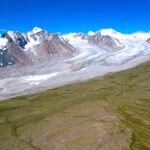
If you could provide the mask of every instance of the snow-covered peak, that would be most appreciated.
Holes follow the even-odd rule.
[[[69,40],[69,41],[74,39],[75,37],[74,36],[78,33],[71,33],[63,35],[63,37],[65,40]]]
[[[8,31],[7,33],[13,41],[15,41],[17,37],[16,32],[12,31]]]
[[[41,43],[42,43],[42,41],[48,38],[48,32],[38,27],[35,27],[32,29],[33,30],[25,34],[26,38],[27,38],[28,44],[26,44],[25,48],[28,49],[28,48],[32,48],[32,47]]]
[[[34,27],[32,30],[32,33],[35,34],[40,32],[43,31],[42,29],[38,27]]]
[[[82,38],[82,33],[71,33],[61,36],[72,45],[80,43],[84,41]],[[84,36],[84,35],[83,34],[83,36]]]
[[[145,33],[147,32],[137,32],[132,34],[133,38],[146,39],[150,38],[150,32]]]
[[[109,28],[111,29],[101,29],[99,32],[103,35],[109,35],[110,36],[115,35],[119,33],[120,34],[119,32],[115,31],[116,30]]]
[[[93,31],[89,31],[87,35],[91,36],[95,34]]]
[[[43,31],[42,29],[38,27],[34,27],[31,31],[26,34],[30,35],[34,35]]]
[[[103,29],[99,31],[102,35],[108,35],[115,38],[120,39],[131,39],[138,40],[139,39],[144,40],[148,38],[150,38],[150,32],[138,32],[130,34],[123,34],[114,30],[115,29]]]
[[[7,44],[8,40],[5,38],[0,38],[0,49],[4,48]]]
[[[133,36],[129,34],[123,34],[121,33],[116,31],[116,30],[110,28],[108,29],[102,29],[99,31],[98,32],[102,33],[100,34],[106,36],[106,35],[110,36],[114,38],[121,39],[127,39],[131,38],[129,39],[133,38]]]

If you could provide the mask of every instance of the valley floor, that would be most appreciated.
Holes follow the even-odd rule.
[[[82,83],[69,85],[62,87],[31,95],[18,97],[5,101],[0,102],[0,149],[3,150],[149,150],[150,148],[150,72],[150,61],[135,68],[93,79]]]

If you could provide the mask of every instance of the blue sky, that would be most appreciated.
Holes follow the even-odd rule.
[[[87,33],[89,30],[96,31],[102,28],[112,28],[118,31],[125,33],[130,33],[138,31],[150,31],[150,0],[0,0],[0,29],[13,30],[17,30],[23,32],[25,32],[32,29],[33,27],[38,26],[47,30],[51,32],[59,32],[63,33],[74,32],[82,32]]]

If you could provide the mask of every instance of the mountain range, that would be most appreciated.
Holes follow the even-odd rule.
[[[66,57],[73,57],[73,56],[78,54],[78,50],[76,45],[72,44],[72,42],[78,43],[80,39],[80,43],[82,40],[83,46],[85,42],[89,43],[90,46],[96,46],[100,49],[108,51],[112,52],[124,49],[125,48],[127,44],[131,45],[131,42],[140,42],[142,47],[144,43],[147,47],[147,43],[150,43],[150,33],[141,33],[143,32],[136,33],[129,35],[122,34],[112,29],[103,29],[95,33],[91,31],[87,34],[79,33],[72,33],[64,35],[60,35],[56,33],[50,33],[40,28],[36,27],[31,31],[26,33],[22,33],[15,31],[9,31],[0,36],[0,67],[4,67],[13,65],[18,64],[27,65],[34,64],[39,61],[42,61],[46,59],[49,59],[49,56],[53,56],[55,57],[57,55]]]
[[[26,33],[22,33],[15,31],[9,31],[1,35],[0,40],[0,99],[6,99],[6,98],[29,93],[36,92],[40,90],[57,87],[74,82],[84,80],[109,73],[118,71],[126,69],[133,67],[150,59],[150,33],[140,32],[135,33],[131,34],[123,34],[112,29],[102,29],[96,32],[89,31],[87,34],[81,33],[70,33],[66,34],[50,33],[45,30],[38,27],[35,27],[30,31]]]

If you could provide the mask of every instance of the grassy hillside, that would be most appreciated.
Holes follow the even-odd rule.
[[[133,69],[97,78],[78,84],[69,85],[59,88],[28,96],[22,96],[6,101],[0,102],[0,150],[131,150],[150,150],[150,61]]]

